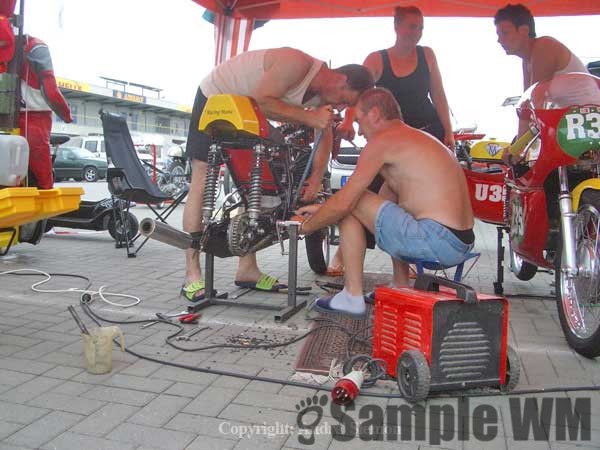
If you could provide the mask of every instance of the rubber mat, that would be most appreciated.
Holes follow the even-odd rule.
[[[328,375],[332,361],[336,358],[338,362],[347,360],[347,351],[350,335],[337,328],[323,328],[310,335],[305,341],[296,361],[296,370],[302,372],[308,372],[320,375]],[[370,340],[372,336],[372,324],[374,309],[372,305],[367,305],[368,316],[359,320],[337,316],[326,313],[320,313],[321,318],[328,319],[346,328],[352,334],[356,334],[358,340],[368,340],[368,344],[359,342],[355,339],[352,345],[351,354],[372,354],[372,344]],[[365,292],[372,290],[375,285],[388,283],[391,275],[378,273],[365,273]],[[331,279],[328,284],[331,288],[336,285],[342,288],[343,277]],[[311,328],[318,327],[325,324],[323,321],[315,321]]]

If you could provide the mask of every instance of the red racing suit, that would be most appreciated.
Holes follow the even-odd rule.
[[[41,189],[51,189],[53,185],[52,166],[50,151],[50,138],[52,123],[52,110],[67,124],[72,121],[68,105],[57,85],[54,74],[49,50],[46,44],[38,38],[25,35],[25,43],[21,73],[21,109],[19,123],[21,135],[27,139],[30,151],[29,158],[29,168],[35,179],[37,187]]]

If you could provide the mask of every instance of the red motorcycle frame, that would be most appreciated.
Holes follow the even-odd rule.
[[[510,167],[489,164],[483,169],[464,165],[475,217],[498,226],[498,279],[494,286],[496,294],[502,293],[502,231],[508,231],[511,257],[511,269],[519,279],[528,280],[534,276],[538,267],[554,269],[556,280],[556,298],[561,326],[569,344],[577,352],[588,357],[600,356],[600,177],[600,79],[584,73],[573,73],[558,76],[549,81],[537,83],[523,95],[518,110],[520,118],[531,122],[533,136],[522,152],[520,162]]]

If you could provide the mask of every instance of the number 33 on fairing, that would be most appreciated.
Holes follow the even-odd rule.
[[[475,188],[475,200],[480,201],[500,202],[504,199],[505,186],[501,185],[492,185],[480,183],[476,183]]]

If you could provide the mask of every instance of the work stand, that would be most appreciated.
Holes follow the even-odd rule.
[[[288,276],[287,305],[283,306],[278,306],[261,303],[242,303],[232,299],[228,299],[228,293],[218,293],[214,288],[214,255],[206,252],[205,263],[205,298],[188,307],[188,312],[197,312],[200,310],[212,305],[220,305],[251,308],[254,309],[275,310],[274,320],[277,322],[284,322],[298,311],[304,308],[307,300],[297,301],[297,295],[309,295],[306,290],[299,290],[297,284],[298,228],[300,223],[291,221],[279,222],[280,226],[288,228],[289,240],[288,263]]]
[[[502,295],[504,291],[503,289],[504,275],[504,264],[505,248],[503,244],[503,239],[504,231],[508,229],[502,226],[497,226],[497,273],[496,280],[493,284],[494,290],[495,295]]]

